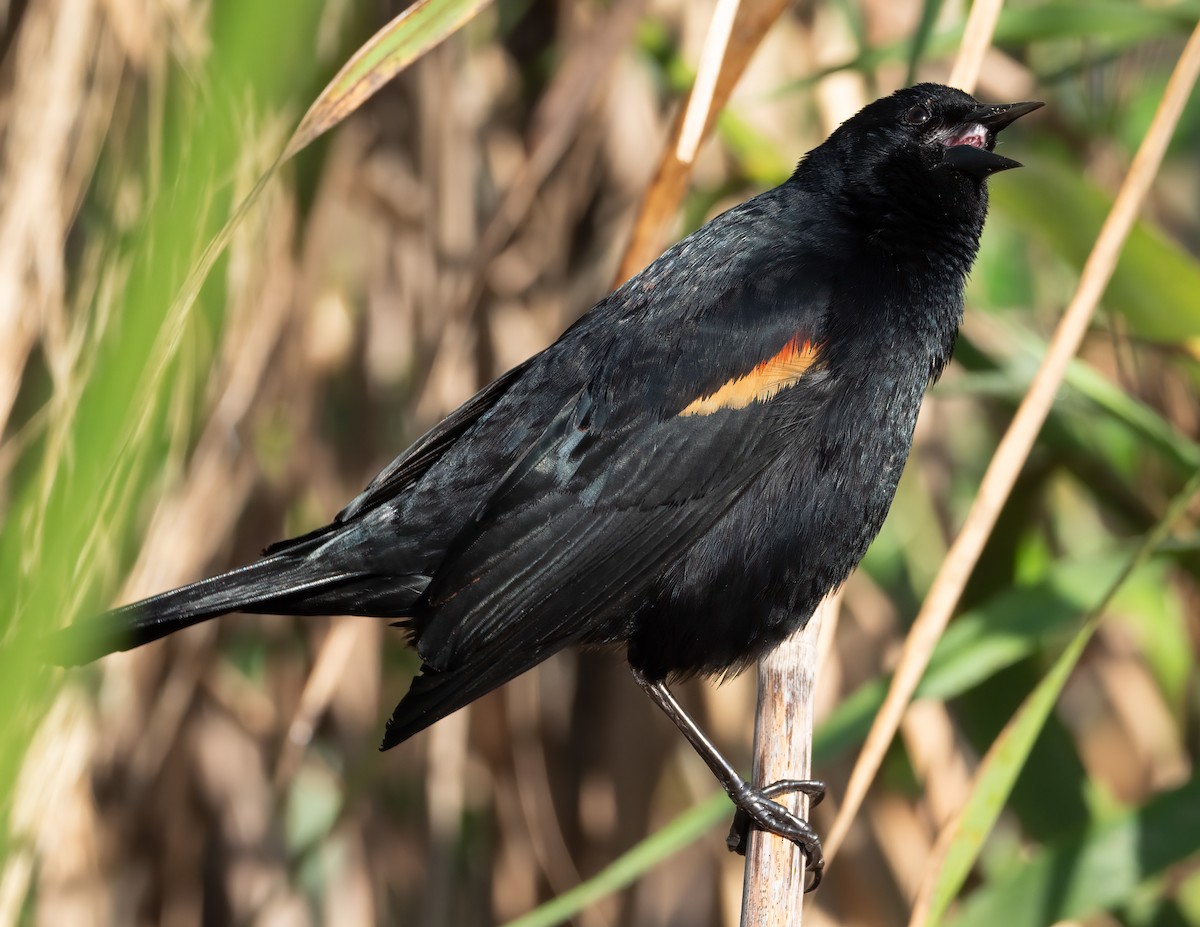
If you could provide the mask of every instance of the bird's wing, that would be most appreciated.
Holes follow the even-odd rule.
[[[450,545],[415,615],[419,654],[432,668],[445,669],[485,651],[554,649],[612,621],[621,608],[642,593],[662,571],[721,517],[795,436],[792,432],[812,412],[823,376],[816,312],[790,294],[754,285],[714,302],[713,310],[681,330],[664,331],[661,344],[650,338],[623,338],[596,367],[590,380],[564,403],[543,431],[526,442],[525,448]],[[791,311],[779,312],[781,298]]]
[[[782,318],[767,316],[750,336],[735,323],[755,302],[742,293],[725,319],[713,318],[674,338],[670,351],[650,339],[629,339],[534,437],[453,541],[411,621],[424,667],[390,719],[382,747],[388,748],[532,667],[569,643],[619,639],[630,607],[681,553],[712,527],[788,443],[819,403],[825,377],[820,346],[811,330],[816,313],[795,312]]]
[[[535,358],[531,358],[506,372],[476,394],[426,433],[381,471],[335,518],[335,522],[345,522],[373,506],[390,499],[410,485],[451,445],[464,435],[525,372]]]
[[[412,485],[452,446],[470,430],[507,392],[536,360],[536,356],[509,370],[481,390],[423,435],[377,474],[366,487],[339,512],[330,523],[303,535],[277,542],[266,548],[264,554],[269,556],[299,547],[319,537],[337,532],[358,517],[378,506],[390,502]]]

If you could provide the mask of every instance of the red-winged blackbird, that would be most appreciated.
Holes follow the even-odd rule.
[[[143,644],[223,613],[350,614],[398,619],[424,664],[387,725],[382,748],[393,746],[570,645],[622,645],[636,678],[702,754],[738,807],[742,832],[750,823],[799,843],[819,877],[820,845],[808,824],[769,798],[790,787],[819,792],[818,784],[790,782],[757,790],[740,778],[672,699],[665,681],[690,675],[736,673],[806,622],[821,598],[846,579],[880,528],[904,466],[923,393],[948,362],[962,314],[964,282],[976,255],[987,206],[985,178],[1018,164],[992,152],[997,132],[1041,103],[985,106],[959,90],[925,83],[871,103],[804,158],[788,181],[713,219],[589,311],[548,348],[487,386],[393,461],[328,526],[269,548],[257,563],[127,606],[67,629],[57,644],[62,662],[79,662]]]

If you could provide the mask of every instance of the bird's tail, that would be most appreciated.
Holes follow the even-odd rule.
[[[561,645],[524,654],[512,650],[503,652],[485,651],[453,669],[439,671],[424,663],[419,674],[414,678],[409,690],[397,706],[387,725],[380,749],[387,750],[527,671],[560,649]]]
[[[61,665],[79,665],[116,651],[128,650],[212,618],[236,611],[264,613],[323,614],[338,613],[337,603],[347,588],[360,584],[365,574],[356,571],[338,572],[330,568],[318,569],[310,559],[290,552],[268,557],[256,563],[130,604],[55,632],[45,643],[46,658]]]

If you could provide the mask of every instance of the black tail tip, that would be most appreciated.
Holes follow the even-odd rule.
[[[378,748],[380,752],[385,752],[401,744],[419,730],[423,729],[424,725],[413,730],[404,729],[404,728],[390,720],[385,729],[384,735]]]
[[[380,747],[381,752],[393,748],[464,705],[466,701],[440,698],[457,690],[444,688],[448,680],[453,679],[452,675],[440,672],[423,663],[419,674],[413,678],[409,690],[396,707],[387,723]]]

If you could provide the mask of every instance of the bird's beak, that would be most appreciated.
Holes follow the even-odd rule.
[[[942,164],[982,179],[993,173],[1021,166],[1020,162],[995,154],[992,150],[998,133],[1017,119],[1043,106],[1039,100],[1001,105],[982,106],[967,114],[943,139],[946,149]]]

